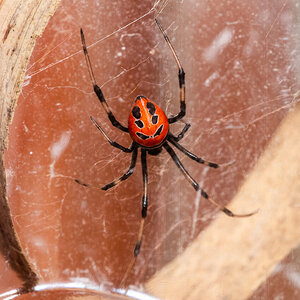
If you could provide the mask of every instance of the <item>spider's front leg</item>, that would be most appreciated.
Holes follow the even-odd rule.
[[[185,93],[185,73],[177,55],[175,50],[163,28],[157,19],[155,19],[156,23],[158,26],[164,37],[164,38],[168,45],[172,53],[178,67],[178,77],[180,92],[180,112],[176,115],[174,117],[168,118],[168,120],[170,124],[175,122],[179,120],[183,117],[184,117],[186,112]]]
[[[99,100],[106,112],[112,124],[112,125],[125,132],[128,132],[128,128],[119,123],[114,116],[111,110],[104,97],[103,93],[101,89],[97,84],[93,71],[91,63],[86,45],[85,39],[82,28],[80,29],[82,45],[85,57],[86,62],[91,80],[93,85],[94,91],[96,94]]]
[[[146,219],[147,215],[148,203],[148,178],[147,165],[146,156],[147,150],[143,149],[141,149],[141,161],[142,165],[143,183],[143,187],[142,208],[141,213],[142,219],[140,225],[136,244],[134,250],[134,255],[129,264],[121,282],[121,288],[125,284],[128,277],[133,268],[140,251],[143,236],[145,219]]]

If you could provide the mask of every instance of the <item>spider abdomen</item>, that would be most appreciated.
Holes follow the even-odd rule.
[[[129,116],[128,124],[128,128],[131,138],[137,143],[143,147],[147,148],[151,148],[159,146],[165,139],[168,133],[169,128],[169,124],[168,119],[163,110],[156,104],[143,96],[138,96],[135,101],[135,105],[133,107]]]

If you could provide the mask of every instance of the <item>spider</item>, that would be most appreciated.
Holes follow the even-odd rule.
[[[132,140],[131,146],[127,148],[109,138],[102,128],[91,115],[90,118],[92,122],[110,144],[126,153],[132,153],[130,166],[126,173],[117,179],[100,188],[105,191],[117,185],[130,177],[133,173],[137,159],[138,149],[141,148],[141,158],[143,182],[143,190],[141,216],[141,220],[137,238],[132,258],[121,283],[121,287],[125,282],[133,267],[140,252],[142,242],[145,220],[147,216],[148,200],[148,186],[147,155],[157,155],[161,152],[163,148],[168,152],[172,159],[188,181],[197,192],[200,191],[202,196],[218,207],[227,215],[231,217],[247,217],[252,215],[256,212],[245,214],[235,214],[227,208],[213,200],[198,184],[187,171],[170,145],[171,144],[194,161],[212,168],[218,168],[222,165],[213,162],[207,161],[189,151],[178,143],[184,136],[191,125],[187,123],[182,130],[177,136],[173,135],[169,130],[169,125],[178,121],[184,117],[186,112],[185,93],[185,73],[173,46],[163,28],[157,19],[155,19],[156,23],[164,38],[173,56],[178,67],[178,76],[180,92],[180,109],[179,113],[172,117],[168,118],[162,109],[154,102],[141,95],[136,97],[134,105],[130,112],[128,122],[128,128],[121,124],[115,117],[106,101],[102,91],[96,82],[88,52],[82,27],[80,31],[83,50],[90,78],[93,85],[94,91],[107,114],[113,126],[125,132],[129,133]],[[76,179],[75,182],[89,188],[91,186]]]

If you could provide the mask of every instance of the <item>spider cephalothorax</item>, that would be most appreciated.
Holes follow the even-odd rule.
[[[138,149],[141,148],[141,157],[143,180],[143,190],[141,216],[141,221],[136,244],[134,250],[134,256],[131,261],[122,280],[121,285],[125,283],[140,251],[142,240],[145,220],[147,215],[148,203],[148,183],[147,162],[146,158],[147,154],[153,155],[157,155],[161,152],[163,148],[168,152],[172,159],[188,181],[197,192],[200,191],[202,196],[221,209],[227,215],[233,217],[246,217],[255,213],[243,214],[235,214],[222,205],[216,202],[201,188],[184,167],[173,149],[169,144],[170,143],[190,158],[199,163],[214,168],[220,167],[220,165],[205,160],[197,156],[186,149],[178,143],[182,139],[189,128],[191,124],[186,124],[180,133],[176,136],[169,131],[169,124],[176,122],[184,117],[186,108],[185,99],[185,74],[175,51],[168,37],[157,19],[155,20],[167,43],[172,53],[178,67],[178,76],[180,91],[180,109],[179,113],[172,117],[168,118],[161,108],[156,104],[143,96],[138,96],[132,109],[129,114],[128,127],[126,127],[117,121],[109,107],[100,88],[97,84],[94,76],[82,29],[81,34],[83,49],[91,80],[92,80],[94,90],[100,102],[105,110],[112,125],[125,132],[129,133],[133,142],[129,148],[123,146],[109,138],[93,117],[90,117],[95,126],[98,128],[111,145],[127,153],[132,153],[131,163],[127,172],[117,179],[101,188],[103,190],[107,190],[115,186],[126,179],[132,174],[136,164]],[[84,186],[89,187],[90,185],[77,180],[74,181]]]

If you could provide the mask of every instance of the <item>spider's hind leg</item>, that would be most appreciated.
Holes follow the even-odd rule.
[[[126,173],[125,173],[120,177],[102,187],[102,188],[88,184],[77,179],[74,179],[75,182],[83,186],[88,188],[92,188],[100,190],[107,190],[115,186],[125,180],[129,178],[132,174],[134,170],[136,163],[137,159],[137,155],[138,147],[134,144],[132,144],[131,148],[130,148],[132,152],[132,157],[131,162],[129,168]]]
[[[131,163],[129,168],[127,172],[122,175],[122,176],[115,180],[110,183],[107,184],[100,189],[107,191],[105,190],[107,190],[117,185],[123,181],[129,178],[133,173],[136,163],[137,159],[137,155],[138,147],[135,147],[133,150]]]
[[[144,227],[145,220],[147,216],[148,202],[148,177],[147,166],[146,155],[148,150],[142,149],[141,150],[141,161],[142,165],[143,183],[143,188],[142,207],[141,214],[142,218],[140,224],[137,240],[134,250],[133,256],[129,264],[121,282],[120,285],[122,287],[124,286],[134,266],[141,249]]]
[[[195,161],[199,163],[207,166],[213,168],[218,168],[222,166],[216,163],[208,161],[205,160],[200,157],[197,156],[189,151],[177,142],[177,139],[173,134],[169,133],[168,137],[168,141],[169,141],[178,149],[190,158]]]
[[[213,200],[198,184],[191,176],[184,167],[174,151],[169,145],[166,141],[163,145],[163,146],[167,151],[177,166],[196,191],[200,191],[202,196],[203,197],[208,200],[213,204],[218,207],[227,215],[231,217],[248,217],[258,212],[256,211],[245,214],[236,214],[229,210],[229,209]]]

